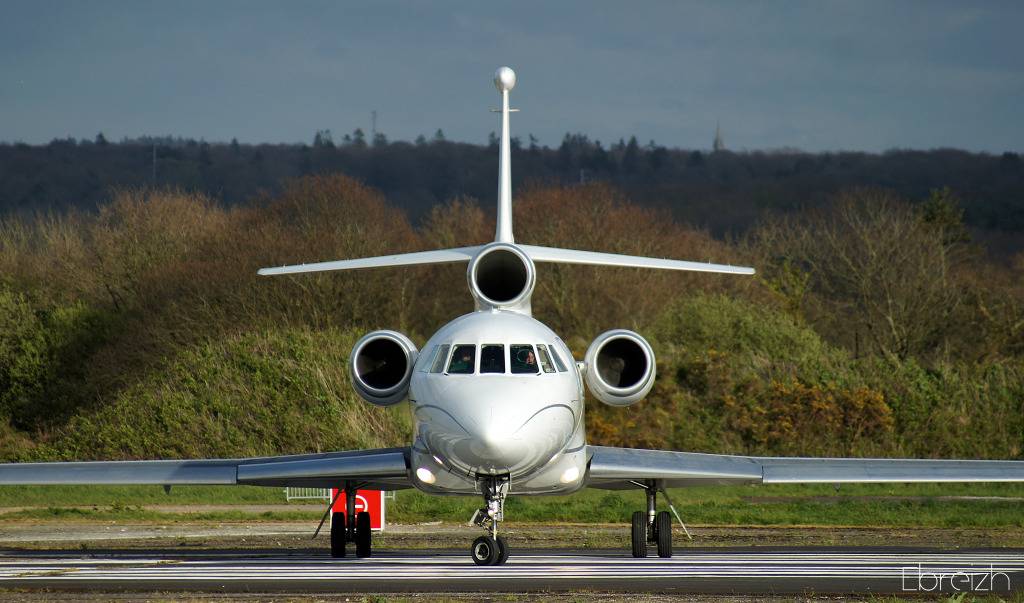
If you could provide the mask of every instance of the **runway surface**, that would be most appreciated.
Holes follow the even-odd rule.
[[[0,588],[38,588],[88,590],[165,590],[291,592],[514,592],[571,590],[718,593],[847,593],[972,590],[977,593],[1014,591],[1024,583],[1024,551],[925,552],[853,549],[839,550],[680,549],[672,559],[634,559],[619,551],[594,552],[534,551],[515,552],[506,566],[476,567],[464,551],[434,554],[414,552],[382,552],[369,559],[332,559],[324,555],[261,554],[243,551],[193,552],[112,552],[85,554],[78,552],[8,552],[0,555]]]

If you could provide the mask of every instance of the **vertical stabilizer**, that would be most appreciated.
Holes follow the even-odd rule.
[[[501,114],[498,203],[496,234],[495,242],[513,243],[511,196],[511,183],[509,115],[512,110],[509,106],[509,93],[516,83],[516,74],[510,67],[500,67],[495,74],[494,82],[501,95]]]

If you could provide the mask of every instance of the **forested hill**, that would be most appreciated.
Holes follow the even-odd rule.
[[[717,234],[746,231],[766,210],[784,212],[827,204],[838,192],[857,187],[884,187],[911,201],[926,199],[931,189],[949,187],[960,200],[966,222],[993,251],[1019,251],[1024,245],[1024,168],[1018,153],[980,154],[956,150],[812,153],[792,151],[762,152],[707,152],[638,144],[635,139],[607,146],[581,135],[567,135],[557,149],[514,141],[513,179],[516,187],[602,181],[612,183],[637,204],[670,208],[677,218]],[[459,196],[475,197],[488,205],[496,189],[496,144],[478,145],[446,141],[440,131],[432,140],[419,139],[415,142],[388,142],[381,136],[369,144],[358,131],[336,146],[327,132],[318,133],[313,145],[257,145],[205,142],[172,138],[145,138],[112,143],[100,136],[94,141],[56,140],[46,145],[0,144],[0,212],[26,214],[72,208],[93,209],[111,198],[111,189],[153,185],[204,193],[227,204],[247,203],[263,194],[277,194],[288,179],[311,174],[344,172],[383,192],[390,201],[418,221],[433,206]]]

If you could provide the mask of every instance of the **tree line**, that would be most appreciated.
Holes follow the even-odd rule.
[[[624,191],[634,204],[668,210],[675,219],[710,231],[717,236],[746,233],[766,214],[791,213],[826,206],[840,193],[853,187],[879,187],[911,200],[925,199],[932,188],[949,187],[960,198],[966,226],[996,254],[1010,254],[1024,249],[1024,165],[1017,153],[989,154],[946,149],[925,151],[895,150],[879,154],[852,152],[807,153],[794,150],[735,152],[668,148],[651,141],[643,145],[634,138],[605,144],[581,134],[566,134],[559,146],[541,146],[533,136],[513,141],[513,179],[516,190],[603,182]],[[0,212],[25,214],[74,208],[95,211],[117,188],[146,186],[198,193],[229,206],[280,193],[291,178],[343,172],[378,190],[417,223],[436,205],[462,195],[487,203],[495,197],[497,142],[493,134],[487,145],[448,141],[442,131],[411,141],[389,141],[383,133],[370,136],[358,129],[336,141],[329,129],[316,132],[309,144],[268,144],[216,143],[171,137],[144,137],[111,142],[100,134],[93,140],[57,139],[46,145],[0,144]]]

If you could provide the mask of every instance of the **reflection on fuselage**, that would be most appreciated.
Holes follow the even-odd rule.
[[[508,475],[514,482],[526,482],[556,463],[564,452],[582,448],[583,391],[581,379],[569,350],[553,331],[529,316],[511,312],[478,312],[457,318],[439,331],[424,347],[409,386],[415,431],[414,464],[420,459],[431,477],[438,467],[461,484],[457,488],[472,487],[478,475]],[[431,484],[416,483],[425,489],[438,490],[444,480]]]

